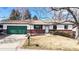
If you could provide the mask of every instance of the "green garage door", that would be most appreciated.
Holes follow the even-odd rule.
[[[27,32],[27,27],[25,26],[8,26],[7,29],[7,33],[10,34],[26,34]]]

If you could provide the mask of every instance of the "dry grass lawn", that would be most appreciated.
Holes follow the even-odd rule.
[[[43,35],[39,36],[32,36],[31,39],[31,45],[29,46],[27,46],[27,41],[24,43],[23,48],[30,49],[39,49],[52,50],[62,50],[69,51],[67,50],[71,51],[75,50],[75,51],[79,50],[79,44],[76,44],[79,42],[75,39],[73,39],[61,36],[55,35]],[[36,44],[40,45],[38,46],[34,45]]]

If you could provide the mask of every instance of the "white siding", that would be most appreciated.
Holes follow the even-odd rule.
[[[64,25],[57,25],[57,30],[64,30]],[[72,25],[68,25],[68,30],[72,30],[73,26]]]
[[[49,26],[43,25],[43,29],[47,29],[45,28],[47,27],[52,30],[53,29],[53,25],[47,25]]]
[[[7,26],[27,26],[28,31],[30,28],[33,29],[34,29],[34,25],[22,24],[3,24],[3,29],[7,29]],[[64,25],[57,25],[57,30],[64,30]],[[68,25],[68,30],[72,30],[73,25],[72,27],[72,25]],[[49,25],[48,27],[51,31],[53,29],[53,25]],[[43,27],[41,28],[46,29],[45,27],[47,26],[43,25]]]
[[[28,30],[30,29],[34,29],[34,25],[26,25]]]
[[[7,29],[7,26],[27,26],[28,31],[30,28],[32,28],[30,29],[34,29],[33,25],[32,24],[31,27],[29,26],[31,25],[26,24],[3,24],[3,29]]]
[[[64,30],[64,25],[57,25],[57,30]]]
[[[43,31],[45,29],[45,25],[43,25],[42,29],[43,27]]]
[[[50,25],[49,28],[51,31],[53,29],[53,25]]]
[[[71,30],[72,30],[73,26],[74,25],[68,25],[68,29]]]
[[[5,29],[7,29],[7,25],[5,23],[3,26],[3,29],[7,30]]]

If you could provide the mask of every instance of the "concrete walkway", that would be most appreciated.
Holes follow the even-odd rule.
[[[4,51],[8,50],[12,50],[10,51],[20,49],[21,45],[25,42],[25,39],[27,39],[26,35],[10,35],[1,39],[0,40],[0,50],[6,50]]]

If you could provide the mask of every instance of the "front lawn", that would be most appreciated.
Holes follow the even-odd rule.
[[[61,36],[55,35],[43,35],[39,36],[32,36],[31,39],[31,45],[29,46],[27,46],[27,39],[23,46],[23,48],[28,49],[36,49],[49,50],[66,50],[64,51],[68,50],[72,51],[75,50],[79,50],[79,44],[76,44],[79,42],[75,39],[73,39]]]

